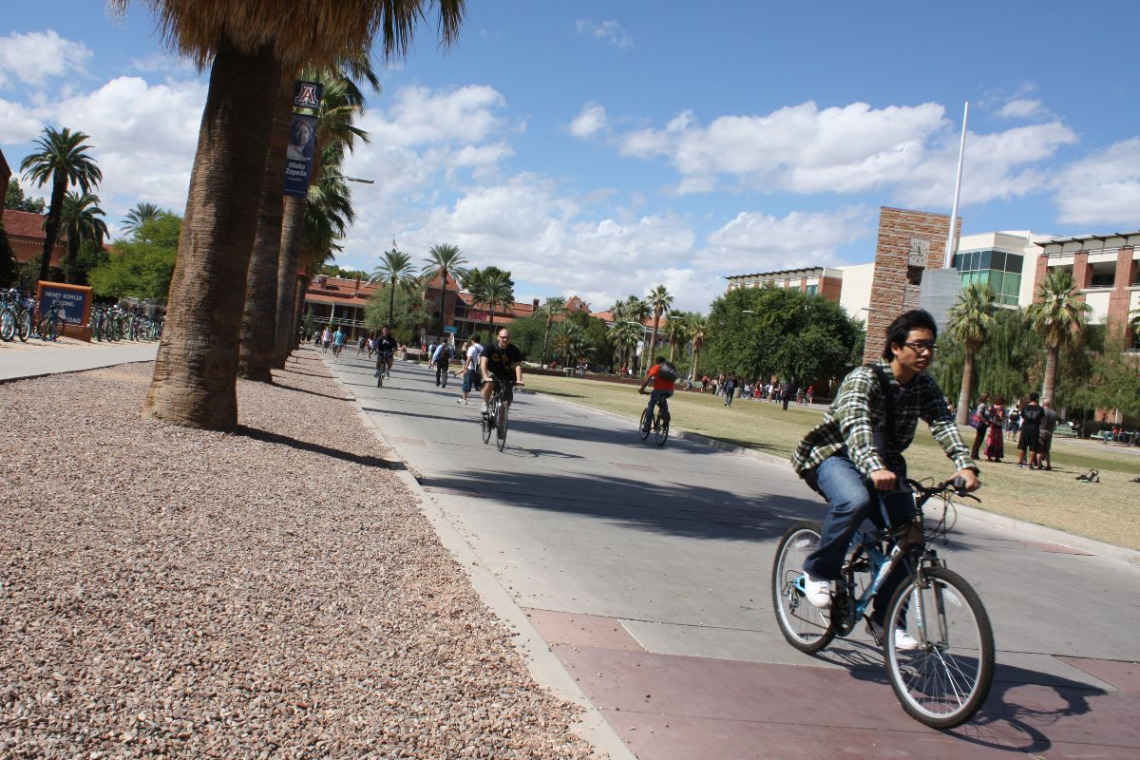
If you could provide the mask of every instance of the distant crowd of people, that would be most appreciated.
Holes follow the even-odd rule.
[[[810,385],[805,388],[800,388],[792,381],[776,382],[764,382],[760,380],[740,382],[734,373],[722,373],[714,376],[702,375],[700,383],[700,393],[710,392],[724,398],[725,406],[731,406],[733,399],[763,400],[775,403],[781,403],[786,410],[793,400],[797,405],[809,405],[813,402],[814,387]]]
[[[989,392],[983,392],[971,412],[969,423],[976,431],[971,453],[972,458],[977,459],[983,452],[988,462],[1002,462],[1005,457],[1004,443],[1007,438],[1017,442],[1018,468],[1051,470],[1051,445],[1055,429],[1059,423],[1058,415],[1051,407],[1051,398],[1040,399],[1038,392],[1031,392],[1026,399],[1015,403],[1012,408],[1007,408],[1006,399],[1001,396],[990,397]]]

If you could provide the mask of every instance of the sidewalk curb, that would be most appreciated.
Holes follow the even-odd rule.
[[[596,756],[613,760],[638,760],[601,712],[590,700],[507,590],[481,561],[474,549],[452,524],[443,507],[420,483],[395,444],[390,442],[363,409],[356,394],[345,387],[330,366],[322,359],[339,389],[357,405],[357,413],[364,425],[381,444],[396,455],[399,466],[388,468],[419,501],[422,512],[432,525],[442,545],[448,550],[467,576],[479,597],[517,639],[512,643],[524,656],[530,675],[538,685],[560,699],[573,704],[582,710],[577,722],[570,729],[594,748]]]
[[[1102,558],[1140,567],[1140,552],[1069,533],[1045,526],[1020,520],[956,502],[955,506],[960,513],[991,527],[1014,533],[1020,537],[1045,541],[1098,556]],[[791,463],[787,458],[728,443],[708,436],[671,428],[670,433],[680,438],[701,443],[723,452],[758,459],[766,463],[791,468]],[[563,403],[586,408],[628,422],[634,418],[605,410],[598,409],[552,395],[542,394],[547,398]]]

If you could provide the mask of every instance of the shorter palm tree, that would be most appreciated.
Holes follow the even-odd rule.
[[[645,301],[652,311],[653,324],[649,350],[649,361],[654,361],[655,357],[657,338],[661,317],[672,309],[673,297],[663,284],[659,284],[649,293]]]
[[[89,193],[77,193],[72,191],[66,194],[61,219],[61,226],[67,236],[68,249],[65,267],[65,280],[71,284],[76,284],[78,278],[77,273],[78,253],[82,245],[89,242],[101,247],[108,234],[108,229],[101,217],[106,214],[98,205],[100,201],[99,196]]]
[[[1082,330],[1091,307],[1077,298],[1071,272],[1067,269],[1055,268],[1049,271],[1038,290],[1036,301],[1025,310],[1026,318],[1032,329],[1042,337],[1046,348],[1046,363],[1042,397],[1052,399],[1058,368],[1058,359],[1061,349],[1073,341],[1075,334]]]
[[[957,408],[957,423],[964,426],[967,422],[970,408],[975,356],[984,343],[988,332],[994,321],[993,315],[995,294],[988,283],[972,282],[962,292],[957,303],[951,308],[948,315],[947,332],[965,348],[965,356],[960,393]]]
[[[147,202],[140,202],[135,208],[128,212],[123,221],[122,228],[123,232],[135,236],[144,224],[158,219],[159,217],[168,213],[154,204]]]
[[[393,248],[385,253],[380,265],[372,272],[371,282],[385,282],[390,289],[389,299],[388,322],[389,326],[393,325],[394,315],[394,303],[397,288],[409,286],[417,281],[413,273],[413,268],[410,255],[400,251],[393,240]]]
[[[673,311],[670,314],[664,327],[664,332],[669,341],[670,347],[669,359],[671,363],[676,361],[676,351],[677,347],[684,344],[688,339],[689,331],[688,314],[683,312]]]
[[[698,377],[700,354],[706,340],[709,328],[708,317],[692,311],[687,317],[688,339],[693,349],[693,361],[691,373],[691,378],[695,383]]]
[[[554,354],[562,360],[564,366],[574,366],[581,359],[587,356],[589,349],[589,343],[582,328],[574,322],[568,320],[559,324],[554,332],[553,341]]]
[[[563,315],[566,310],[566,298],[559,296],[548,297],[540,309],[540,313],[544,315],[546,319],[541,360],[542,365],[547,363],[547,357],[548,343],[551,329],[556,318]]]
[[[614,345],[619,351],[619,363],[623,368],[628,366],[632,363],[626,359],[631,358],[638,342],[643,336],[643,328],[636,323],[626,320],[613,323],[610,334]]]

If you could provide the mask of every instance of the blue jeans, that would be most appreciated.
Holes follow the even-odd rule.
[[[904,521],[914,514],[914,502],[911,494],[898,492],[884,493],[874,492],[844,450],[826,459],[815,470],[816,484],[831,506],[822,525],[820,545],[804,562],[804,570],[816,580],[838,580],[853,536],[865,519],[870,519],[878,529]],[[909,573],[906,561],[899,563],[885,580],[875,598],[871,618],[877,624],[882,625],[887,606],[896,589]],[[903,471],[895,473],[901,480],[907,474]]]
[[[649,429],[652,425],[655,405],[660,401],[661,405],[662,415],[668,416],[668,410],[667,399],[672,396],[674,391],[670,390],[653,390],[650,394],[650,398],[646,414],[646,424],[649,426],[644,429]]]

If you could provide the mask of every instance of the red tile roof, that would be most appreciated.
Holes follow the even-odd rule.
[[[43,241],[45,234],[43,230],[43,225],[45,217],[33,212],[27,212],[9,209],[4,209],[2,218],[7,234],[11,237],[19,236]]]

